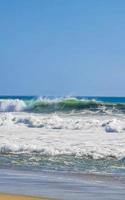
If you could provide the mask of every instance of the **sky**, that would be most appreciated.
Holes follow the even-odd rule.
[[[125,0],[49,0],[0,0],[0,95],[21,95],[58,96],[63,95],[104,96],[125,96]]]

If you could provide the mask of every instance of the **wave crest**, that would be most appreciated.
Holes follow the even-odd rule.
[[[26,109],[26,104],[23,100],[15,99],[17,100],[9,99],[7,100],[0,100],[0,112],[9,112],[22,111]]]
[[[94,99],[87,99],[69,98],[58,98],[52,99],[42,98],[38,98],[36,99],[29,100],[13,99],[1,99],[0,102],[0,112],[12,112],[25,111],[41,113],[46,112],[46,113],[51,112],[61,111],[62,112],[66,112],[74,110],[76,111],[85,110],[95,111],[106,112],[109,110],[112,111],[120,111],[124,112],[125,110],[125,103],[111,103],[106,102],[98,101]]]

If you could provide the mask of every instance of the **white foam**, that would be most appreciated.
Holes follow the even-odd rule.
[[[0,100],[0,112],[10,112],[19,111],[23,111],[25,109],[26,105],[24,101],[17,99],[13,100],[11,99],[7,100],[9,99],[5,100]]]
[[[69,155],[84,156],[88,156],[97,159],[109,157],[113,157],[119,159],[123,158],[125,155],[125,119],[124,115],[115,116],[97,115],[75,115],[77,114],[71,116],[62,114],[59,115],[55,114],[42,114],[44,115],[27,113],[19,112],[21,113],[0,113],[0,149],[1,153],[11,152],[16,153],[29,153],[38,152],[39,154],[56,155],[60,155],[64,154]]]

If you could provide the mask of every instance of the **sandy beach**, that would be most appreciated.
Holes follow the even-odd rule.
[[[42,197],[34,197],[21,195],[17,195],[7,194],[2,194],[1,192],[0,196],[0,200],[50,200],[48,198]]]

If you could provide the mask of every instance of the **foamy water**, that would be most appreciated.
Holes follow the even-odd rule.
[[[67,155],[86,156],[91,157],[96,159],[109,157],[113,157],[117,159],[124,158],[125,154],[125,117],[120,115],[121,116],[100,116],[94,115],[82,116],[78,116],[50,114],[46,114],[41,116],[40,114],[24,113],[2,113],[0,116],[0,150],[2,153],[15,152],[17,153],[26,152],[28,153],[37,152],[41,154],[54,155]]]
[[[29,100],[25,101],[21,99],[0,100],[0,162],[1,166],[7,165],[26,166],[37,167],[46,170],[50,169],[65,170],[79,170],[83,171],[87,169],[91,171],[98,171],[99,169],[110,172],[124,172],[125,168],[124,159],[125,161],[125,124],[124,105],[122,101],[122,112],[120,103],[119,110],[112,108],[114,104],[104,103],[96,103],[95,107],[95,100],[78,100],[72,98],[65,101],[64,99],[48,100],[42,100],[42,105],[40,100],[35,100],[35,105],[33,100]],[[60,106],[59,102],[61,102],[61,106],[65,104],[68,110]],[[104,108],[104,104],[110,109]]]

